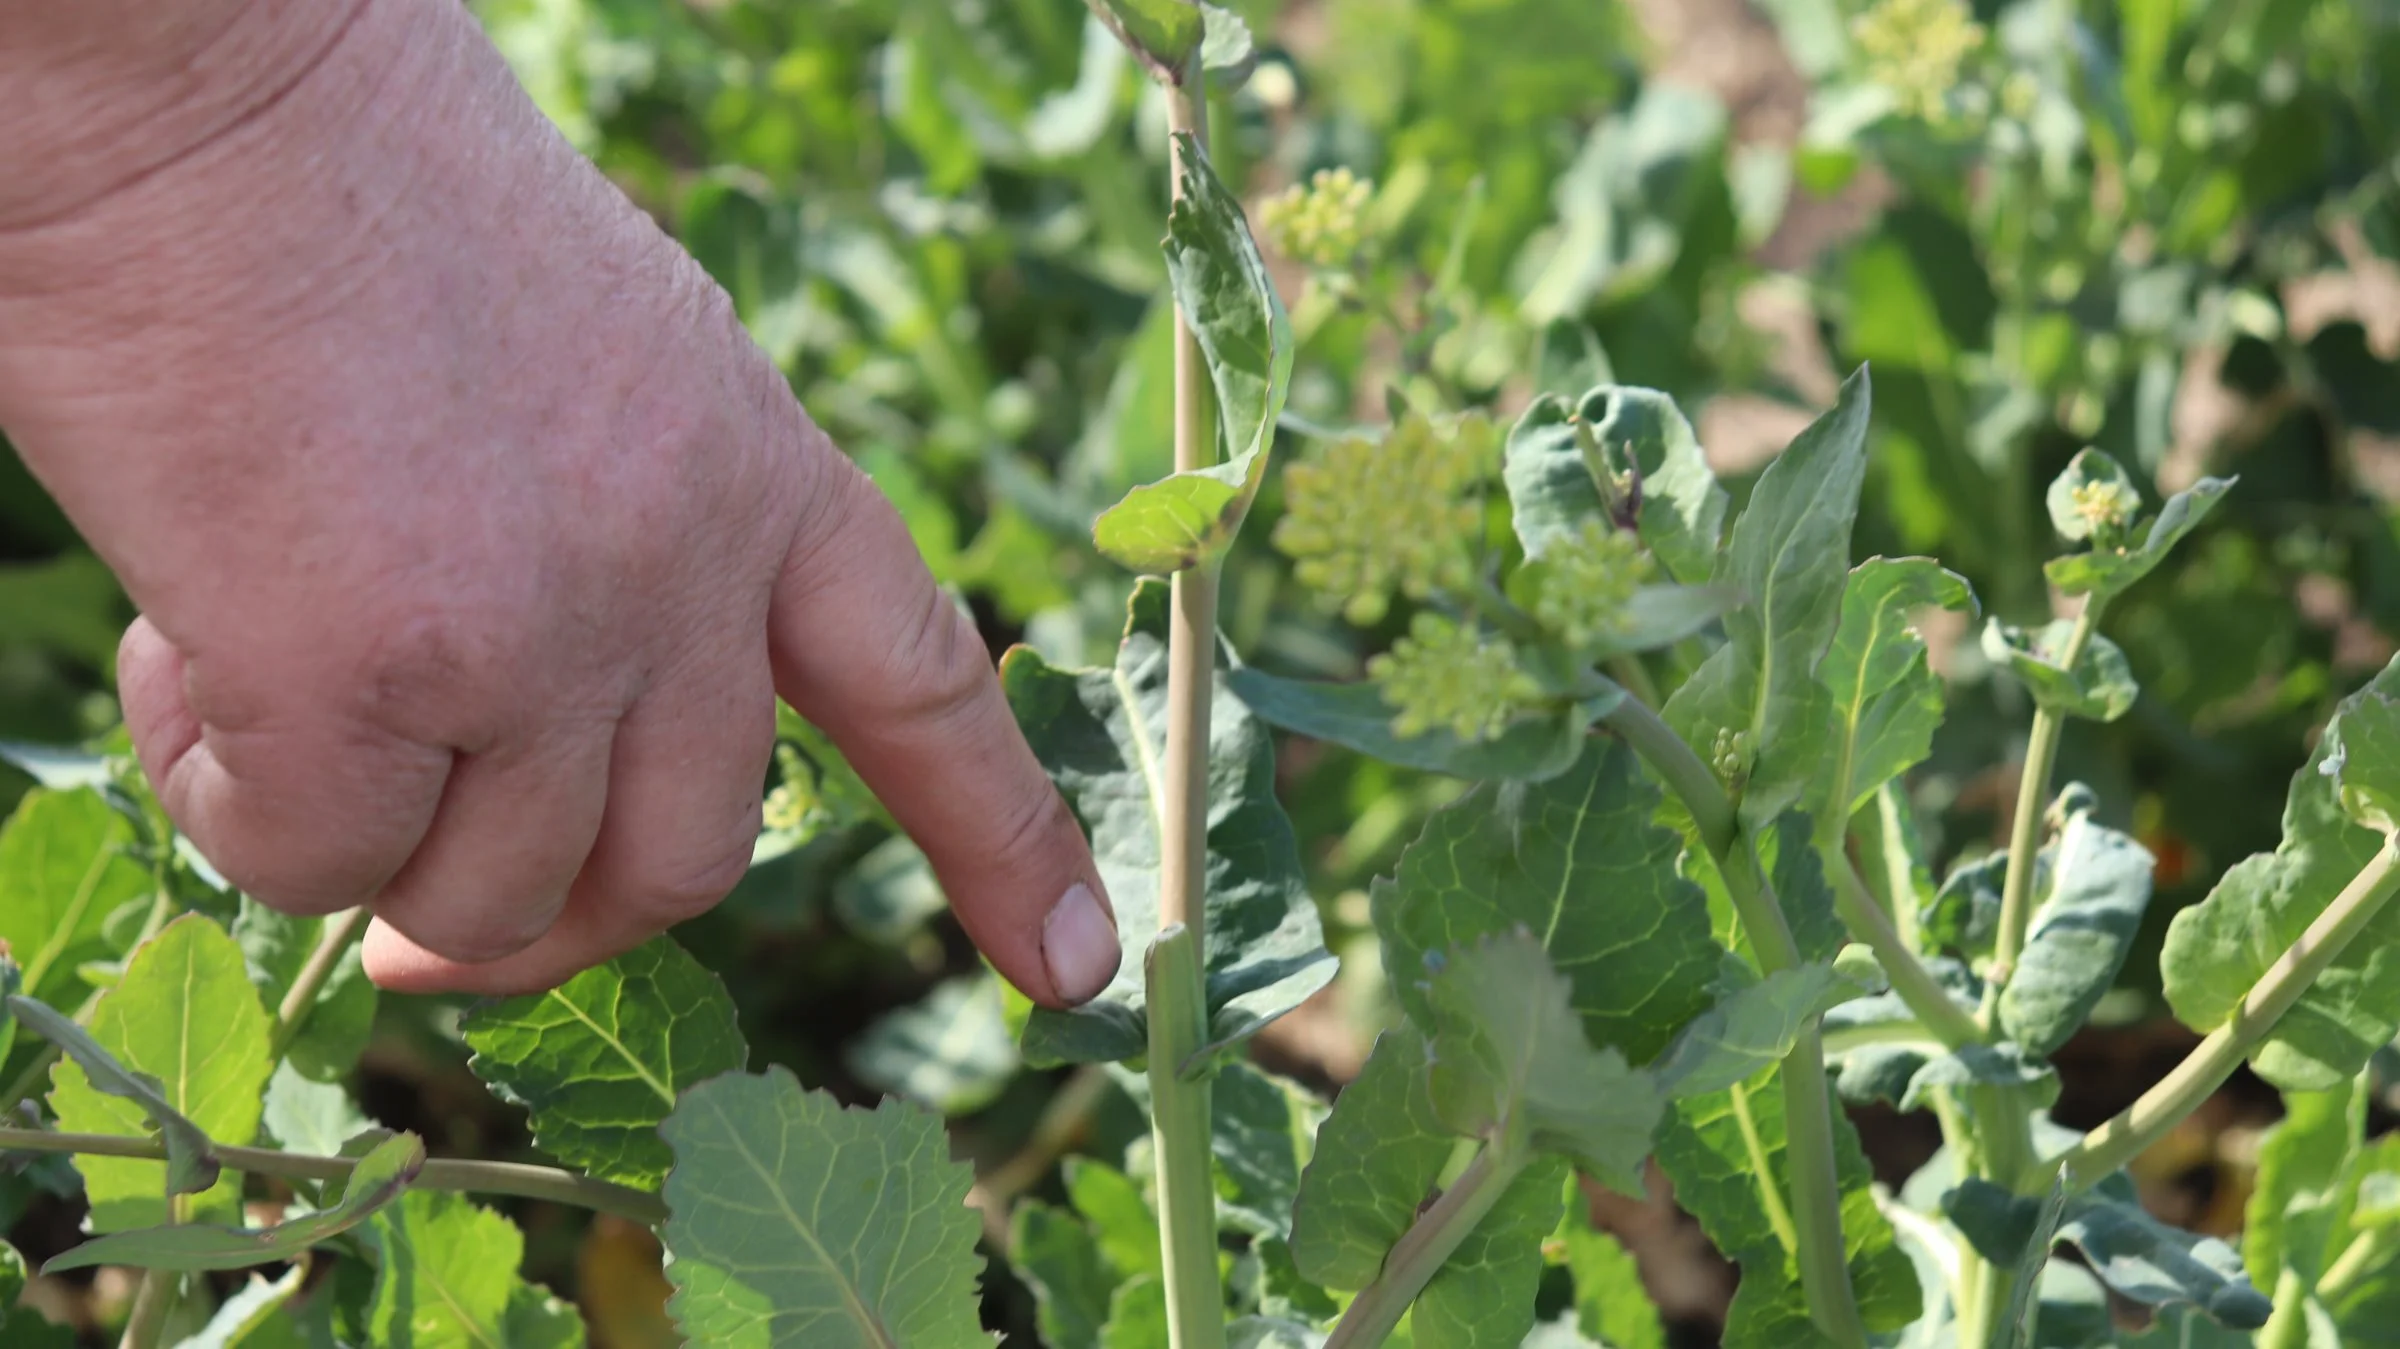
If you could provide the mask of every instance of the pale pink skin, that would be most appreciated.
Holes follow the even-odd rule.
[[[777,692],[829,732],[930,858],[967,930],[1004,975],[1043,1004],[1088,998],[1117,968],[1113,924],[1083,836],[1016,730],[975,631],[936,589],[890,505],[814,426],[701,269],[550,128],[456,0],[0,0],[0,423],[142,610],[120,651],[121,697],[144,768],[171,815],[227,878],[268,904],[306,914],[372,904],[368,972],[390,988],[503,992],[546,988],[714,904],[744,871],[757,829]]]

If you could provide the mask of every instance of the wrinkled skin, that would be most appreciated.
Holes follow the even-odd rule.
[[[142,609],[120,652],[121,697],[141,762],[171,815],[225,876],[269,905],[306,914],[372,904],[368,972],[392,988],[515,991],[549,986],[715,903],[744,871],[756,833],[777,692],[827,730],[929,855],[968,931],[1013,983],[1052,1006],[1087,998],[1116,970],[1114,927],[1082,835],[1015,730],[974,630],[934,586],[893,509],[812,424],[701,269],[553,132],[455,0],[0,1],[0,336],[0,423]]]

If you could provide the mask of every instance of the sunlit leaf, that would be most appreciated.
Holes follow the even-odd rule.
[[[2001,992],[1998,1008],[2001,1028],[2035,1058],[2050,1056],[2078,1030],[2113,984],[2135,939],[2151,894],[2152,856],[2129,836],[2096,824],[2086,812],[2070,816],[2055,843],[2045,851],[2044,889],[2036,904],[2016,967]]]
[[[2061,619],[2034,631],[1994,622],[1986,626],[1981,643],[1986,657],[2024,684],[2038,706],[2070,716],[2106,722],[2115,720],[2131,708],[2139,691],[2122,651],[2109,639],[2092,633],[2070,671],[2062,663],[2075,623]]]

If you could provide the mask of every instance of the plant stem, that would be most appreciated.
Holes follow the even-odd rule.
[[[1171,580],[1168,693],[1158,935],[1147,958],[1148,1055],[1170,1349],[1223,1349],[1225,1313],[1216,1260],[1215,1194],[1211,1163],[1210,1085],[1203,1071],[1186,1078],[1187,1067],[1205,1040],[1206,834],[1209,800],[1208,751],[1216,634],[1218,563],[1211,561],[1176,573]],[[1175,318],[1174,377],[1175,462],[1179,473],[1210,467],[1216,460],[1213,393],[1191,317],[1178,303]],[[1167,89],[1174,160],[1171,177],[1180,201],[1189,153],[1205,154],[1206,92],[1204,67],[1196,52],[1179,82]]]
[[[1210,1084],[1204,1072],[1187,1073],[1186,1066],[1205,1040],[1206,1008],[1195,934],[1183,927],[1161,932],[1147,953],[1148,1069],[1170,1349],[1223,1349],[1225,1316],[1218,1270],[1212,1166]]]
[[[1981,1020],[1987,1028],[1996,1014],[1997,993],[2006,985],[2021,951],[2031,916],[2031,886],[2038,854],[2038,842],[2055,756],[2065,717],[2051,708],[2038,708],[2031,727],[2015,806],[1999,923]],[[2061,667],[2072,672],[2094,633],[2104,603],[2095,596],[2086,600],[2059,659]]]
[[[2071,1169],[2069,1185],[2084,1189],[2126,1164],[2194,1110],[2223,1083],[2272,1030],[2284,1014],[2376,917],[2400,883],[2400,844],[2388,837],[2385,844],[2283,955],[2260,978],[2226,1022],[2213,1031],[2180,1064],[2118,1115],[2092,1131],[2060,1160]]]
[[[413,1185],[420,1189],[497,1194],[577,1206],[614,1215],[651,1227],[664,1222],[669,1212],[658,1195],[554,1168],[508,1162],[437,1159],[426,1162]],[[38,1129],[0,1128],[0,1152],[65,1153],[165,1161],[165,1146],[153,1139],[116,1135],[65,1133]],[[208,1152],[218,1163],[239,1171],[288,1179],[318,1181],[347,1179],[357,1159],[292,1153],[216,1143]]]
[[[1888,782],[1876,793],[1877,831],[1873,838],[1874,852],[1882,859],[1887,891],[1883,902],[1904,947],[1913,952],[1921,950],[1918,932],[1917,898],[1913,872],[1914,860],[1906,843],[1897,784]]]
[[[161,1343],[166,1323],[174,1308],[181,1275],[173,1271],[150,1269],[143,1271],[120,1343],[120,1349],[155,1349]]]
[[[1785,1090],[1787,1147],[1796,1256],[1812,1321],[1842,1349],[1863,1349],[1867,1342],[1847,1268],[1830,1100],[1818,1027],[1812,1019],[1777,1068]],[[1800,952],[1752,843],[1717,778],[1684,741],[1641,701],[1627,696],[1604,718],[1684,802],[1703,844],[1712,855],[1762,970],[1771,973],[1800,965]]]
[[[2257,1333],[2255,1344],[2258,1349],[2308,1349],[2309,1339],[2306,1314],[2307,1290],[2300,1275],[2288,1267],[2279,1274],[2271,1298],[2273,1310],[2268,1321]]]
[[[1981,1039],[1983,1033],[1974,1014],[1954,1002],[1872,896],[1850,857],[1837,840],[1820,850],[1825,870],[1833,884],[1836,909],[1851,935],[1872,949],[1895,990],[1927,1030],[1952,1051]]]
[[[318,944],[301,968],[280,1004],[270,1038],[270,1059],[281,1060],[313,1012],[317,998],[345,954],[363,933],[372,914],[363,905],[332,916],[325,921]]]
[[[2381,1227],[2359,1232],[2317,1280],[2316,1295],[2326,1303],[2339,1303],[2352,1291],[2354,1286],[2385,1253],[2392,1239],[2393,1228]]]
[[[1377,1279],[1351,1303],[1325,1342],[1324,1349],[1370,1349],[1383,1344],[1432,1277],[1493,1208],[1528,1161],[1519,1150],[1486,1144],[1462,1173],[1394,1244]]]

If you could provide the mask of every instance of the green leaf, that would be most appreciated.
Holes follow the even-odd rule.
[[[2035,908],[2020,958],[1998,1000],[1999,1025],[2033,1057],[2047,1058],[2078,1030],[2113,984],[2135,938],[2151,894],[2154,858],[2131,837],[2096,824],[2087,812],[2070,815],[2056,843],[2045,850],[2047,890]]]
[[[1261,1236],[1288,1239],[1303,1172],[1312,1154],[1317,1129],[1327,1112],[1310,1091],[1238,1061],[1226,1064],[1214,1078],[1211,1095],[1212,1123],[1211,1144],[1217,1170],[1220,1223]]]
[[[1679,839],[1653,822],[1661,799],[1631,748],[1611,740],[1561,776],[1532,786],[1480,786],[1430,817],[1420,837],[1401,854],[1394,878],[1375,885],[1373,915],[1396,997],[1421,1025],[1429,1015],[1428,1001],[1416,973],[1425,969],[1427,955],[1522,928],[1539,935],[1550,960],[1572,983],[1572,1004],[1591,1043],[1645,1064],[1665,1049],[1685,1023],[1711,1005],[1721,956],[1700,891],[1678,874]]]
[[[2227,1326],[2252,1330],[2264,1324],[2271,1310],[2268,1299],[2250,1283],[2238,1254],[2223,1241],[2163,1225],[2141,1208],[2130,1182],[2119,1176],[2105,1180],[2093,1190],[2067,1196],[2056,1227],[2055,1239],[2075,1245],[2086,1257],[2095,1275],[2119,1294],[2154,1307],[2190,1303]],[[2041,1200],[2012,1196],[1988,1181],[1970,1177],[1942,1201],[1944,1210],[1985,1257],[2014,1263],[2028,1243],[2040,1239]]]
[[[513,1290],[503,1323],[503,1343],[510,1349],[585,1349],[588,1335],[581,1316],[574,1305],[563,1301],[536,1285],[519,1282]]]
[[[1517,1349],[1534,1325],[1536,1297],[1544,1264],[1541,1248],[1560,1220],[1562,1190],[1569,1173],[1564,1161],[1551,1158],[1536,1161],[1510,1182],[1494,1206],[1421,1291],[1411,1310],[1412,1349]]]
[[[776,1067],[764,1075],[732,1073],[690,1087],[661,1129],[676,1158],[663,1190],[671,1215],[663,1230],[676,1321],[691,1341],[734,1349],[798,1346],[817,1349],[959,1349],[993,1342],[978,1324],[978,1222],[964,1202],[972,1179],[968,1167],[952,1162],[938,1115],[888,1100],[875,1110],[843,1109],[828,1095],[804,1092],[789,1072]]]
[[[1415,736],[1401,737],[1393,729],[1394,712],[1377,685],[1368,682],[1334,683],[1279,678],[1245,666],[1234,668],[1226,678],[1231,691],[1261,720],[1304,736],[1333,743],[1398,766],[1475,780],[1512,779],[1540,782],[1570,769],[1583,751],[1591,721],[1611,708],[1591,701],[1520,716],[1493,739],[1466,743],[1441,726]]]
[[[510,998],[476,1008],[461,1024],[461,1036],[475,1053],[469,1065],[500,1097],[529,1110],[536,1144],[553,1157],[599,1179],[656,1189],[672,1162],[658,1131],[685,1087],[746,1065],[747,1051],[723,982],[667,937],[659,937],[545,993]]]
[[[1615,1349],[1665,1349],[1665,1334],[1659,1313],[1648,1295],[1636,1260],[1615,1238],[1592,1227],[1579,1189],[1569,1188],[1566,1216],[1554,1239],[1560,1259],[1573,1278],[1576,1325],[1584,1336]]]
[[[1136,934],[1156,929],[1166,712],[1166,584],[1148,580],[1136,586],[1128,628],[1113,670],[1060,670],[1027,648],[1013,649],[1001,664],[1002,685],[1031,746],[1090,832],[1093,851],[1122,931]],[[1210,743],[1211,820],[1208,837],[1206,991],[1212,1052],[1246,1037],[1319,990],[1335,973],[1289,823],[1274,797],[1275,765],[1270,733],[1220,681],[1213,691]],[[1027,1022],[1021,1045],[1027,1062],[1036,1066],[1136,1058],[1145,1053],[1143,943],[1129,941],[1116,979],[1092,1002],[1069,1013],[1037,1008]]]
[[[1930,948],[1952,950],[1969,959],[1989,958],[1994,949],[2004,890],[2007,854],[2002,850],[1955,866],[1922,912],[1919,923],[1923,938]],[[2037,892],[2047,884],[2040,868],[2047,866],[2047,849],[2037,855],[2037,870],[2032,882]]]
[[[305,1076],[288,1059],[277,1064],[268,1083],[261,1120],[264,1131],[286,1151],[311,1155],[337,1155],[346,1143],[374,1127],[341,1084],[316,1081]]]
[[[2038,706],[2065,715],[2106,722],[2113,721],[2131,708],[2139,691],[2121,649],[2101,635],[2091,633],[2071,672],[2059,663],[2076,624],[2058,619],[2035,632],[1995,621],[1985,626],[1982,651],[1994,665],[2004,668],[2024,684]]]
[[[2286,1115],[2260,1140],[2253,1188],[2245,1209],[2242,1244],[2245,1267],[2256,1286],[2271,1288],[2286,1263],[2285,1236],[2287,1216],[2295,1207],[2319,1204],[2342,1176],[2345,1162],[2362,1142],[2367,1101],[2354,1082],[2346,1080],[2328,1091],[2286,1093],[2284,1100]]]
[[[2383,835],[2348,818],[2340,804],[2341,783],[2356,775],[2381,774],[2389,767],[2346,749],[2350,711],[2400,695],[2400,664],[2394,664],[2340,707],[2307,763],[2293,778],[2283,817],[2284,837],[2275,854],[2251,856],[2229,869],[2205,900],[2178,913],[2169,928],[2160,963],[2164,993],[2179,1019],[2204,1034],[2229,1020],[2259,978],[2298,940],[2338,893],[2383,845]],[[2328,1090],[2347,1080],[2400,1031],[2400,906],[2386,905],[2278,1022],[2251,1060],[2259,1074],[2286,1091]]]
[[[1308,1326],[1291,1321],[1264,1317],[1246,1317],[1229,1324],[1226,1332],[1228,1349],[1320,1349],[1326,1339],[1324,1335]]]
[[[172,1160],[167,1163],[114,1158],[78,1157],[97,1232],[165,1223],[167,1176],[175,1175],[178,1193],[204,1187],[215,1167],[192,1165],[208,1139],[246,1145],[257,1135],[268,1074],[268,1020],[247,977],[242,953],[224,929],[196,914],[173,921],[134,953],[121,982],[99,999],[89,1020],[89,1038],[129,1074],[147,1075],[149,1083],[121,1076],[75,1048],[54,1073],[50,1102],[63,1132],[139,1134],[148,1120],[159,1123]],[[240,1178],[224,1175],[191,1206],[194,1220],[225,1214],[239,1203]],[[169,1125],[158,1104],[190,1125]],[[28,1003],[12,1003],[29,1025]]]
[[[1725,1334],[1725,1349],[1782,1349],[1819,1342],[1807,1316],[1796,1263],[1775,1214],[1788,1211],[1790,1189],[1782,1087],[1779,1078],[1768,1075],[1717,1094],[1678,1101],[1658,1139],[1657,1158],[1675,1189],[1678,1205],[1694,1217],[1718,1249],[1741,1266],[1742,1276]],[[1870,1171],[1853,1126],[1837,1111],[1833,1120],[1842,1221],[1849,1269],[1867,1328],[1896,1331],[1919,1317],[1921,1302],[1912,1264],[1876,1204]]]
[[[1601,384],[1573,402],[1554,394],[1535,399],[1510,432],[1503,473],[1514,510],[1515,528],[1529,558],[1539,558],[1556,539],[1576,533],[1585,519],[1605,517],[1606,509],[1574,424],[1588,425],[1606,470],[1637,475],[1641,494],[1635,528],[1670,578],[1693,585],[1713,577],[1728,497],[1710,469],[1690,425],[1670,396],[1652,389]]]
[[[2338,786],[2337,799],[2344,812],[2357,824],[2388,834],[2400,827],[2400,701],[2371,691],[2344,707],[2339,757],[2330,760]]]
[[[1427,995],[1433,1027],[1431,1085],[1436,1114],[1455,1132],[1513,1146],[1521,1139],[1539,1151],[1567,1156],[1582,1168],[1624,1192],[1640,1194],[1640,1169],[1666,1098],[1648,1076],[1630,1067],[1619,1050],[1593,1048],[1571,1003],[1572,986],[1557,971],[1532,933],[1521,930],[1448,951],[1435,960]]]
[[[1010,1248],[1012,1266],[1035,1295],[1037,1323],[1042,1343],[1050,1349],[1095,1349],[1108,1315],[1112,1292],[1126,1277],[1106,1263],[1091,1232],[1071,1215],[1037,1201],[1021,1202],[1013,1215]]]
[[[164,1096],[162,1082],[151,1074],[130,1070],[72,1019],[39,1002],[11,993],[5,1001],[14,1018],[62,1051],[82,1073],[91,1091],[132,1101],[163,1141],[168,1153],[167,1193],[180,1195],[205,1191],[218,1180],[221,1168],[213,1156],[213,1144],[207,1133],[185,1116]],[[13,987],[18,975],[14,965],[0,966],[0,980]]]
[[[1783,1060],[1805,1027],[1823,1011],[1828,997],[1840,984],[1831,965],[1810,964],[1779,971],[1735,989],[1686,1026],[1654,1069],[1659,1082],[1676,1098],[1717,1093],[1765,1072]]]
[[[1192,57],[1198,52],[1206,34],[1202,7],[1191,0],[1087,0],[1090,9],[1110,28],[1145,67],[1162,83],[1180,84]]]
[[[1291,1236],[1291,1254],[1300,1273],[1312,1282],[1334,1289],[1362,1290],[1379,1275],[1387,1252],[1413,1222],[1419,1207],[1433,1196],[1457,1142],[1435,1114],[1428,1084],[1428,1050],[1422,1037],[1411,1028],[1383,1032],[1356,1078],[1343,1089],[1319,1131],[1313,1156],[1302,1176]]]
[[[1831,750],[1828,699],[1815,676],[1838,628],[1850,567],[1850,539],[1864,476],[1866,432],[1872,395],[1864,368],[1844,383],[1837,406],[1806,429],[1763,473],[1712,578],[1749,596],[1750,606],[1726,615],[1727,645],[1709,658],[1663,708],[1668,724],[1705,753],[1721,734],[1739,737],[1749,770],[1739,792],[1743,821],[1763,824],[1800,799]]]
[[[1120,1279],[1143,1273],[1162,1276],[1164,1265],[1157,1220],[1139,1186],[1123,1172],[1086,1157],[1069,1157],[1061,1170],[1070,1203],[1091,1229],[1104,1260]]]
[[[286,1050],[286,1057],[299,1072],[316,1081],[331,1082],[345,1077],[354,1069],[371,1035],[378,1002],[377,990],[364,973],[359,947],[355,942],[343,953],[320,991],[303,1025]],[[320,917],[292,917],[243,896],[230,930],[246,957],[249,975],[264,1006],[279,1009],[293,982],[319,945],[327,919]]]
[[[2100,549],[2053,559],[2045,567],[2046,578],[2064,594],[2092,594],[2096,600],[2106,600],[2126,590],[2153,570],[2168,552],[2204,520],[2220,499],[2235,485],[2236,479],[2202,478],[2189,489],[2170,498],[2134,543],[2123,549]]]
[[[85,962],[113,957],[117,953],[105,938],[105,922],[116,909],[149,894],[155,882],[137,855],[135,825],[93,788],[59,791],[37,788],[28,792],[0,831],[0,937],[24,971],[26,995],[60,1007],[79,1004],[87,984],[78,971]]]
[[[981,969],[940,983],[921,1000],[881,1016],[845,1050],[845,1061],[862,1083],[951,1115],[969,1114],[991,1103],[1020,1067],[1017,1048],[1004,1017],[1001,985],[989,972]]]
[[[1165,573],[1208,563],[1229,547],[1261,485],[1290,378],[1295,343],[1290,324],[1249,230],[1242,206],[1187,139],[1182,142],[1183,192],[1170,213],[1165,249],[1174,294],[1203,351],[1217,395],[1219,423],[1228,452],[1225,462],[1134,488],[1124,500],[1101,515],[1094,528],[1094,543],[1103,555],[1132,570]]]
[[[367,1229],[376,1255],[376,1274],[364,1315],[369,1342],[381,1349],[482,1349],[514,1343],[503,1333],[514,1291],[521,1286],[518,1272],[523,1252],[523,1235],[510,1220],[455,1193],[412,1190],[377,1214]]]
[[[1167,1349],[1171,1342],[1169,1321],[1161,1275],[1144,1273],[1118,1286],[1111,1295],[1108,1319],[1102,1327],[1098,1341],[1100,1349]]]
[[[286,1315],[286,1305],[301,1291],[303,1280],[310,1270],[304,1265],[295,1265],[274,1282],[253,1276],[240,1291],[223,1301],[200,1332],[180,1344],[177,1349],[234,1349],[247,1344],[259,1349],[301,1343],[299,1332]]]
[[[1837,1069],[1836,1086],[1844,1101],[1858,1106],[1880,1101],[1896,1105],[1907,1093],[1910,1082],[1927,1062],[1947,1052],[1941,1042],[1918,1021],[1915,1014],[1897,994],[1885,993],[1846,1001],[1826,1011],[1821,1029],[1827,1061]],[[1937,981],[1961,1008],[1971,1013],[1979,1005],[1981,985],[1955,960],[1936,956],[1926,962]]]
[[[1831,646],[1817,672],[1836,720],[1826,790],[1812,804],[1824,840],[1838,840],[1847,830],[1851,816],[1882,787],[1927,757],[1944,712],[1943,684],[1929,669],[1924,640],[1909,624],[1916,610],[1936,606],[1973,615],[1977,605],[1967,581],[1927,558],[1874,558],[1853,568],[1843,589],[1840,617]]]
[[[423,1143],[416,1135],[403,1133],[388,1136],[359,1160],[338,1201],[329,1207],[265,1228],[235,1228],[193,1223],[122,1231],[93,1238],[45,1263],[44,1274],[108,1265],[182,1271],[221,1271],[296,1259],[311,1247],[353,1229],[400,1196],[427,1160]]]
[[[2045,1107],[2056,1101],[2060,1088],[2059,1076],[2048,1065],[2014,1044],[1987,1045],[1969,1044],[1956,1051],[1927,1059],[1912,1075],[1899,1103],[1903,1111],[1917,1110],[1936,1090],[1974,1086],[1998,1086],[2027,1090],[2032,1100]]]

